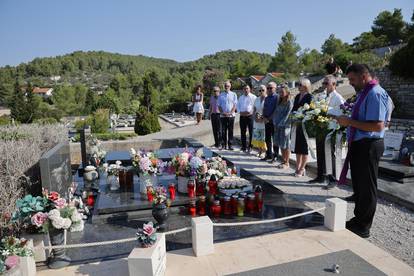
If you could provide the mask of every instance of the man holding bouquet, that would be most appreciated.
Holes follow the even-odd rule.
[[[316,97],[320,100],[324,99],[327,103],[328,107],[327,115],[341,115],[334,112],[340,111],[340,107],[345,101],[343,97],[336,91],[336,78],[332,75],[327,75],[324,79],[322,84],[325,90]],[[335,188],[337,179],[332,175],[327,176],[325,168],[326,168],[325,155],[325,135],[316,135],[317,166],[317,177],[309,181],[309,183],[323,183],[330,182],[323,188],[330,189]]]
[[[342,116],[336,117],[339,125],[347,127],[348,153],[341,173],[340,184],[345,182],[349,163],[351,170],[351,176],[355,199],[355,205],[354,214],[356,216],[346,223],[346,228],[358,235],[364,238],[368,238],[376,209],[377,201],[377,187],[378,165],[384,150],[384,143],[383,139],[385,130],[385,124],[391,112],[390,107],[390,98],[386,92],[371,75],[368,66],[361,64],[353,64],[347,68],[347,74],[350,84],[354,87],[357,92],[357,99],[352,111],[352,117]]]

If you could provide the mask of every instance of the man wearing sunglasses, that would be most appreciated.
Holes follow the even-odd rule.
[[[237,95],[231,91],[231,85],[230,81],[226,81],[224,85],[225,91],[220,94],[218,104],[220,115],[222,130],[222,143],[223,143],[222,147],[229,150],[233,150],[232,144],[233,140],[233,131],[234,125],[235,115],[237,104]]]
[[[267,97],[265,98],[263,110],[263,115],[265,122],[265,139],[267,147],[266,156],[261,160],[265,161],[269,159],[273,162],[277,158],[278,152],[278,147],[273,147],[272,140],[274,129],[273,121],[272,119],[274,111],[279,100],[279,96],[276,92],[277,86],[275,82],[269,82],[267,86]],[[273,153],[272,151],[273,148]]]

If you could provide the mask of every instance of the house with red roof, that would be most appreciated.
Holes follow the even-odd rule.
[[[271,72],[264,75],[251,75],[250,77],[246,78],[238,78],[237,80],[245,84],[251,84],[253,90],[255,90],[261,85],[266,85],[275,78],[279,78],[283,76],[284,74],[285,73],[277,72]]]
[[[42,98],[47,98],[51,96],[52,96],[53,90],[53,88],[47,88],[35,87],[33,90],[33,94],[35,94],[44,97]]]

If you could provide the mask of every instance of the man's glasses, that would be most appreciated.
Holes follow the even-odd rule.
[[[273,87],[267,87],[267,90],[272,90]]]
[[[330,82],[324,82],[321,84],[326,85],[330,84],[328,83]]]
[[[265,90],[264,89],[260,89],[259,92],[264,92]]]

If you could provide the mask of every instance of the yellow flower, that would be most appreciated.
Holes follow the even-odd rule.
[[[313,109],[315,108],[315,103],[313,102],[310,103],[310,108]]]

